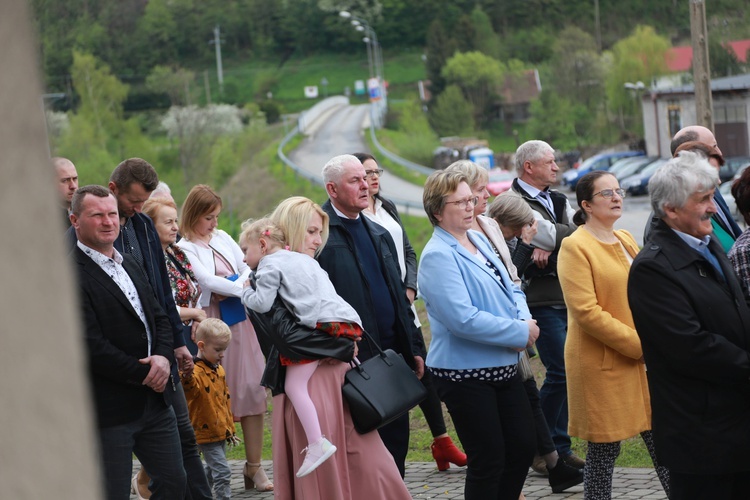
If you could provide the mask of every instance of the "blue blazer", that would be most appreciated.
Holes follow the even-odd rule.
[[[523,292],[512,282],[505,267],[491,248],[486,238],[478,232],[468,231],[468,237],[477,248],[500,272],[501,280],[484,264],[468,251],[451,235],[437,226],[421,257],[418,274],[418,284],[421,296],[425,301],[431,327],[432,339],[426,363],[430,367],[459,369],[482,368],[511,365],[518,362],[518,352],[512,349],[523,349],[527,344],[529,330],[525,320],[531,318]]]

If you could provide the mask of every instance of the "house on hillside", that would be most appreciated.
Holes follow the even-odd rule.
[[[537,69],[529,69],[514,75],[507,75],[499,92],[502,99],[496,104],[497,110],[497,118],[508,123],[526,122],[530,117],[530,105],[533,100],[538,98],[542,89]]]
[[[641,101],[647,155],[670,156],[670,142],[675,133],[683,127],[697,123],[694,90],[693,83],[665,88],[652,88],[645,91]],[[713,104],[714,134],[725,157],[738,156],[750,156],[750,138],[748,124],[748,115],[750,115],[750,74],[746,74],[711,80]]]

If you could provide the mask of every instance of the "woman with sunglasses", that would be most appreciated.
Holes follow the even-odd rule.
[[[642,347],[635,329],[627,298],[627,283],[630,266],[639,249],[632,235],[627,231],[614,229],[615,222],[621,217],[625,193],[614,176],[606,171],[594,171],[584,176],[577,184],[576,195],[579,208],[573,220],[580,227],[563,241],[558,259],[558,274],[568,312],[568,329],[565,351],[570,435],[588,441],[588,450],[584,472],[584,498],[588,500],[611,499],[612,479],[615,461],[620,452],[620,441],[640,434],[645,442],[665,491],[669,495],[668,470],[657,464],[651,432],[651,410]]]

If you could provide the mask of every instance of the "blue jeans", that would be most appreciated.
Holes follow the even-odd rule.
[[[559,455],[563,457],[571,455],[571,441],[568,431],[568,413],[566,377],[564,355],[564,349],[567,333],[567,310],[563,308],[555,308],[547,306],[529,308],[540,329],[540,334],[536,344],[541,360],[546,369],[546,378],[540,390],[541,407],[547,422],[551,436]]]
[[[151,479],[152,500],[185,498],[186,486],[186,474],[183,466],[180,442],[175,415],[171,406],[164,409],[161,394],[153,393],[149,395],[143,415],[137,420],[121,425],[99,429],[100,448],[107,500],[129,500],[132,469],[132,454],[134,453],[148,471]]]
[[[226,441],[219,441],[217,442],[207,443],[198,445],[203,455],[206,462],[206,475],[211,477],[211,481],[216,500],[226,500],[231,498],[231,477],[232,473],[226,457]]]

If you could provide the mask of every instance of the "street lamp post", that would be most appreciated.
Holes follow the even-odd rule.
[[[338,14],[345,19],[351,19],[351,23],[357,31],[363,32],[366,36],[362,40],[367,44],[368,56],[368,64],[370,71],[370,76],[374,76],[378,83],[378,87],[380,94],[380,99],[372,103],[373,117],[375,122],[380,126],[387,110],[387,92],[385,86],[384,68],[382,54],[382,48],[379,44],[377,34],[365,19],[355,16],[347,11],[342,11]],[[377,117],[374,111],[377,109]]]

